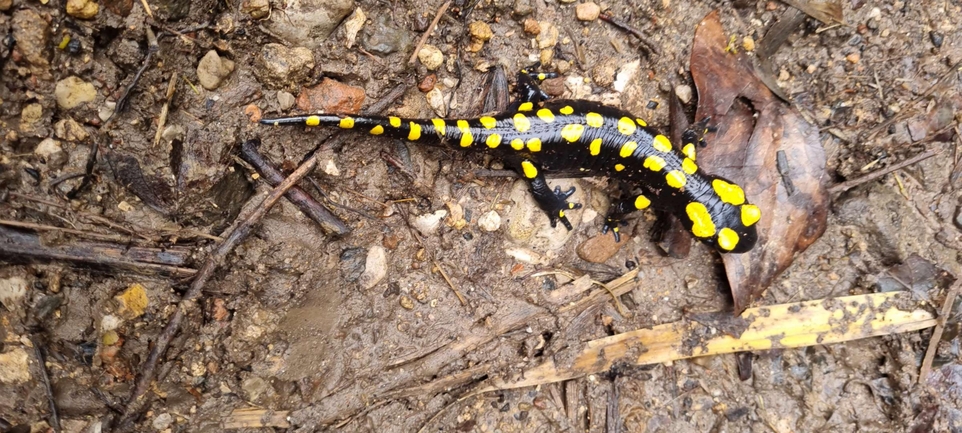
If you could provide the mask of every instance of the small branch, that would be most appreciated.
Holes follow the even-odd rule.
[[[840,193],[865,183],[873,181],[886,175],[934,156],[942,152],[942,149],[932,149],[909,159],[886,168],[878,170],[865,176],[847,181],[833,186],[827,189],[831,193]]]
[[[49,403],[49,407],[51,412],[50,417],[50,425],[56,433],[57,432],[62,431],[57,408],[53,393],[52,387],[50,383],[49,374],[47,369],[43,352],[38,343],[38,339],[30,336],[30,340],[33,346],[41,374],[41,379],[44,387],[44,391]]]
[[[929,376],[939,343],[941,341],[946,322],[951,313],[957,297],[962,289],[962,279],[956,281],[947,293],[943,303],[941,311],[938,317],[921,366],[918,381],[919,384],[923,384],[926,378]]]

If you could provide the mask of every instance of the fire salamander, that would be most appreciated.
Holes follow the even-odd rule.
[[[324,114],[261,120],[263,124],[279,125],[336,126],[415,142],[434,138],[460,149],[486,151],[503,158],[506,164],[516,169],[527,182],[537,203],[548,215],[553,228],[559,220],[568,230],[572,228],[565,213],[581,206],[566,200],[575,190],[561,191],[558,186],[551,190],[546,181],[544,172],[577,170],[613,177],[640,189],[642,193],[617,200],[610,210],[602,231],[612,230],[616,239],[625,214],[651,207],[671,212],[699,240],[725,253],[745,253],[754,246],[757,236],[755,224],[761,219],[760,209],[747,201],[743,188],[723,178],[706,174],[696,164],[695,144],[698,136],[687,132],[681,150],[675,149],[667,137],[650,128],[645,121],[621,110],[585,100],[550,100],[535,82],[556,75],[521,71],[515,91],[519,96],[505,113],[473,119],[446,119],[414,120],[395,117],[330,115]]]

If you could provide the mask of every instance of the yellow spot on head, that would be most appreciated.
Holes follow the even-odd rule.
[[[543,121],[547,123],[551,123],[555,121],[555,117],[553,113],[549,109],[545,108],[542,108],[537,111],[537,116]]]
[[[618,122],[618,129],[621,133],[626,135],[630,135],[634,133],[636,129],[636,123],[628,117],[622,117]]]
[[[645,209],[651,205],[651,200],[646,197],[642,195],[638,195],[634,201],[634,205],[637,210]]]
[[[743,204],[745,201],[745,195],[743,190],[739,186],[725,181],[721,179],[714,179],[712,182],[712,186],[715,191],[723,202],[738,206]]]
[[[410,125],[408,140],[415,141],[419,139],[421,135],[421,125],[412,121],[409,125]]]
[[[691,202],[686,207],[686,213],[692,223],[691,231],[696,237],[705,238],[713,236],[716,232],[716,228],[707,209],[703,204],[696,202]]]
[[[589,149],[590,155],[595,156],[599,155],[601,150],[602,143],[602,139],[600,138],[595,138],[589,145]]]
[[[570,142],[574,142],[579,140],[584,130],[584,125],[580,124],[568,124],[563,127],[561,132],[561,136],[566,140]]]
[[[383,134],[384,130],[384,129],[382,125],[377,125],[371,129],[370,132],[373,135],[379,135]]]
[[[618,172],[622,171],[626,168],[625,167],[624,165],[619,163],[620,164],[615,164],[614,169]]]
[[[500,135],[495,133],[488,136],[486,140],[486,143],[488,147],[493,149],[498,147],[500,145],[502,138]]]
[[[682,152],[685,156],[694,161],[696,160],[696,152],[695,147],[693,143],[688,143],[683,146]]]
[[[759,221],[761,217],[760,209],[756,206],[751,204],[746,204],[741,207],[741,220],[743,225],[747,227],[752,225]]]
[[[574,111],[574,109],[570,106],[566,106],[559,109],[559,112],[565,115],[569,115],[573,113]]]
[[[525,102],[521,104],[520,103],[518,110],[519,111],[531,111],[533,108],[533,103],[531,102]]]
[[[496,121],[497,120],[492,117],[488,116],[484,116],[479,119],[479,120],[482,125],[487,129],[490,129],[496,126]]]
[[[393,127],[398,128],[396,127],[400,127],[402,122],[400,118],[392,116],[388,118],[389,120],[389,124]]]
[[[643,119],[639,118],[637,118],[636,121],[638,124],[639,125],[643,127],[647,127],[648,125]]]
[[[696,173],[698,168],[696,164],[689,158],[684,158],[682,164],[682,168],[685,173],[691,175]]]
[[[511,147],[516,150],[521,151],[524,147],[524,141],[519,138],[514,138],[510,143]]]
[[[601,127],[604,121],[603,116],[598,113],[590,112],[585,115],[587,124],[592,127]]]
[[[345,129],[350,129],[354,127],[354,119],[350,117],[346,117],[339,120],[339,127]]]
[[[669,152],[673,149],[669,140],[666,136],[660,134],[655,136],[653,140],[652,145],[655,149],[661,152],[665,152],[665,153]]]
[[[462,133],[460,140],[460,146],[463,147],[469,147],[473,144],[474,138],[473,140],[473,135],[469,130],[468,132]]]
[[[306,119],[305,120],[305,124],[308,126],[318,126],[320,123],[320,118],[317,116],[310,116]]]
[[[527,148],[532,152],[537,152],[541,151],[542,146],[542,142],[540,138],[534,137],[536,138],[532,138],[527,141]]]
[[[723,250],[730,251],[734,249],[737,245],[739,241],[739,237],[737,233],[733,230],[726,227],[719,230],[717,241],[718,246]]]
[[[646,158],[643,164],[644,167],[656,172],[662,170],[666,164],[664,159],[655,155],[653,155]]]
[[[623,158],[627,158],[633,155],[639,145],[634,141],[628,141],[623,144],[620,150],[619,155]]]
[[[685,175],[681,171],[675,170],[671,170],[666,175],[666,181],[668,185],[674,188],[679,189],[684,187],[687,181]]]
[[[516,113],[513,118],[515,128],[520,132],[524,133],[530,129],[530,121],[525,115],[520,113]]]
[[[446,124],[444,120],[435,117],[432,121],[433,125],[439,136],[443,137],[446,133]]]
[[[523,161],[521,165],[522,165],[523,174],[525,178],[532,179],[538,176],[538,171],[534,164],[529,161]]]

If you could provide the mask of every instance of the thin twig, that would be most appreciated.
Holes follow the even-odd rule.
[[[909,159],[891,166],[874,172],[867,175],[838,184],[827,189],[831,193],[841,193],[857,186],[877,179],[890,173],[914,164],[934,156],[942,152],[942,149],[932,149]]]
[[[440,7],[431,24],[424,33],[416,46],[415,45],[414,51],[408,61],[408,65],[413,65],[422,46],[424,45],[443,15],[449,7],[452,1],[448,0]]]
[[[149,400],[146,393],[156,374],[158,363],[179,331],[186,312],[193,306],[203,293],[204,286],[231,251],[246,238],[266,214],[289,189],[317,167],[320,153],[316,152],[304,161],[289,177],[279,184],[246,216],[237,220],[227,232],[229,233],[224,242],[211,253],[172,314],[167,325],[157,339],[146,360],[139,370],[139,374],[126,404],[125,411],[116,425],[118,431],[125,432],[133,430],[134,424],[140,417]],[[397,87],[378,103],[369,108],[368,113],[380,111],[403,93],[406,87],[403,83]],[[340,136],[334,138],[329,145],[336,146],[343,140]]]
[[[39,366],[41,374],[41,380],[43,384],[45,394],[48,400],[49,406],[51,412],[50,417],[50,425],[56,433],[57,432],[62,431],[59,418],[56,404],[46,365],[45,358],[36,338],[30,337]]]
[[[650,52],[656,55],[661,55],[661,50],[654,44],[650,41],[648,36],[626,23],[608,14],[602,14],[598,17],[604,21],[609,23],[635,36],[646,48]]]
[[[918,384],[923,384],[925,380],[931,372],[932,364],[937,351],[938,345],[941,341],[946,322],[951,313],[957,297],[962,289],[962,279],[958,279],[953,285],[947,293],[943,303],[941,311],[938,317],[923,360],[918,379]]]

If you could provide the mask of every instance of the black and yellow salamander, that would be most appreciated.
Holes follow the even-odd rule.
[[[503,158],[506,164],[516,169],[528,183],[537,203],[548,215],[553,227],[559,221],[570,230],[571,226],[564,213],[581,206],[566,200],[575,190],[550,189],[545,178],[544,172],[579,170],[588,174],[607,175],[638,188],[642,193],[618,200],[609,212],[602,231],[612,230],[616,238],[623,218],[628,213],[650,207],[667,211],[676,216],[697,239],[725,253],[745,253],[757,242],[756,224],[761,217],[760,208],[747,202],[743,188],[723,178],[706,174],[696,165],[695,140],[687,133],[684,146],[677,150],[667,137],[650,128],[645,121],[619,109],[584,100],[549,100],[534,81],[555,75],[521,72],[515,92],[520,95],[505,113],[473,119],[446,119],[414,120],[395,117],[330,115],[324,114],[260,120],[262,124],[280,125],[335,126],[416,142],[437,139],[459,149],[486,151]]]

